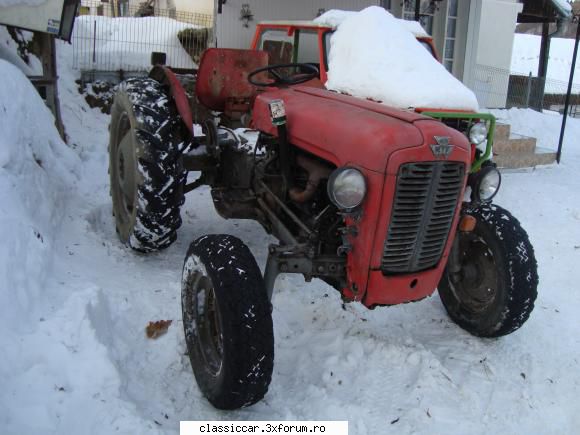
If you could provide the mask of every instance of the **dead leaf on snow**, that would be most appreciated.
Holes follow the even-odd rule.
[[[146,334],[149,339],[156,339],[165,334],[172,322],[172,320],[158,320],[160,321],[150,322],[149,323],[146,328]]]

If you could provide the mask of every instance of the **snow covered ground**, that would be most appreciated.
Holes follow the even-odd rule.
[[[318,280],[309,284],[292,275],[278,280],[274,301],[276,352],[274,374],[267,398],[251,408],[229,413],[216,411],[202,397],[195,384],[185,349],[180,312],[180,268],[189,242],[205,233],[231,233],[244,239],[263,266],[270,237],[255,223],[248,221],[225,221],[215,214],[207,187],[190,193],[183,212],[184,223],[177,243],[164,252],[148,256],[138,255],[120,244],[115,234],[108,191],[107,159],[108,117],[88,107],[75,88],[70,45],[58,44],[60,97],[70,148],[59,140],[49,113],[19,70],[0,60],[0,193],[4,206],[0,212],[0,314],[2,361],[0,365],[0,425],[2,434],[135,434],[178,433],[180,420],[349,419],[351,435],[451,433],[455,434],[514,433],[571,434],[580,426],[580,339],[578,317],[580,306],[580,185],[577,168],[580,164],[580,120],[570,120],[562,165],[504,174],[504,182],[496,202],[512,210],[529,232],[539,263],[540,287],[536,308],[527,324],[513,335],[495,341],[474,338],[449,322],[437,295],[418,303],[369,311],[356,304],[343,306],[336,292]],[[514,110],[497,114],[510,120],[518,132],[538,136],[543,147],[555,147],[560,116]],[[145,338],[145,327],[150,320],[173,319],[168,333],[155,341]]]

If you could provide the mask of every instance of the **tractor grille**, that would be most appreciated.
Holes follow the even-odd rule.
[[[392,214],[384,249],[381,267],[383,274],[394,274],[418,272],[437,266],[445,246],[463,185],[464,173],[464,164],[451,162],[422,162],[401,165],[399,171]]]

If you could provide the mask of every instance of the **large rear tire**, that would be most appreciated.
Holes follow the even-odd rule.
[[[182,308],[185,337],[191,363],[199,388],[208,400],[218,409],[232,410],[251,405],[262,399],[267,392],[272,376],[274,356],[274,341],[271,308],[261,273],[251,252],[239,239],[228,235],[211,235],[202,237],[191,244],[184,263],[182,279]]]
[[[438,289],[442,301],[451,319],[461,327],[472,334],[481,337],[497,337],[509,334],[522,326],[530,316],[537,296],[538,274],[534,251],[527,234],[518,221],[506,210],[494,204],[483,204],[478,206],[470,205],[463,211],[476,219],[477,223],[473,232],[458,232],[456,241],[459,257],[459,271],[451,274],[454,265],[448,264],[445,270]]]
[[[173,103],[160,83],[152,79],[128,79],[120,85],[111,109],[111,117],[109,151],[109,168],[111,191],[116,228],[121,241],[138,251],[149,252],[166,248],[176,240],[176,230],[181,226],[180,208],[184,201],[183,185],[187,173],[183,170],[181,158],[185,145],[181,138],[182,123]]]

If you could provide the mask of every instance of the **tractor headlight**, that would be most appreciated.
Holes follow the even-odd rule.
[[[331,175],[328,182],[328,194],[330,199],[339,209],[348,211],[358,207],[362,202],[366,194],[366,182],[362,173],[358,169],[347,167],[343,167],[335,170]]]
[[[471,185],[473,198],[479,202],[489,202],[497,193],[501,184],[501,173],[493,166],[485,166],[477,173],[472,175],[473,179]]]
[[[471,142],[477,145],[481,144],[487,139],[488,131],[486,123],[482,122],[477,122],[479,123],[474,124],[469,131],[469,138]]]

